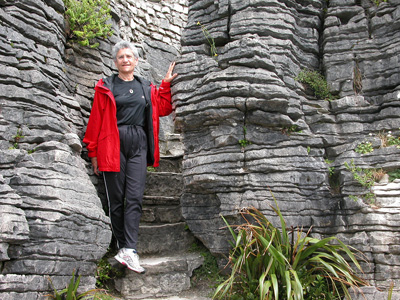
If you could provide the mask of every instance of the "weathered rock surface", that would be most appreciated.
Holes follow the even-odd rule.
[[[276,198],[289,226],[312,227],[315,235],[336,235],[365,253],[370,263],[364,265],[366,276],[373,285],[387,290],[391,281],[399,283],[400,257],[397,250],[399,230],[397,214],[400,207],[399,187],[396,183],[375,189],[376,199],[374,205],[360,199],[356,202],[348,196],[365,194],[366,190],[354,180],[344,163],[353,160],[356,166],[367,169],[375,168],[387,171],[398,169],[400,150],[395,146],[381,148],[379,136],[384,137],[390,130],[396,138],[400,135],[400,77],[398,69],[400,53],[400,1],[388,1],[377,6],[370,1],[330,1],[327,8],[326,1],[262,1],[223,1],[204,0],[189,2],[188,23],[182,38],[182,54],[178,66],[179,77],[174,87],[174,100],[176,104],[176,125],[181,130],[185,151],[183,166],[184,193],[181,199],[183,213],[191,230],[215,254],[226,253],[228,247],[226,230],[222,230],[221,214],[235,221],[239,207],[255,206],[273,219],[277,219],[268,205],[273,203],[270,189]],[[318,99],[304,86],[294,79],[303,68],[322,70],[333,93],[339,98],[330,102]],[[370,139],[376,149],[371,153],[363,155],[354,151],[357,145]],[[207,28],[211,37],[207,40],[199,24]],[[218,56],[211,53],[210,45],[214,40]]]
[[[57,289],[63,289],[69,281],[74,269],[81,277],[81,290],[94,288],[96,263],[106,252],[111,240],[109,221],[102,208],[102,181],[93,175],[85,159],[86,153],[82,140],[90,110],[94,92],[93,87],[100,78],[113,72],[113,63],[110,54],[112,45],[123,37],[132,41],[140,48],[141,60],[137,73],[150,79],[157,84],[164,76],[169,64],[179,52],[181,31],[186,21],[187,9],[185,1],[162,1],[158,3],[145,1],[112,1],[112,22],[115,33],[109,40],[101,40],[99,49],[90,49],[67,43],[65,36],[64,4],[62,0],[0,0],[0,62],[2,69],[0,76],[0,258],[1,265],[0,299],[37,299],[53,290],[48,277]],[[178,136],[173,133],[172,117],[163,121],[161,132],[161,150],[163,154],[182,155],[182,145]]]
[[[174,85],[175,125],[170,117],[162,121],[161,150],[164,155],[178,156],[185,150],[182,179],[172,177],[176,185],[183,181],[183,194],[180,202],[170,196],[175,186],[159,186],[164,197],[146,198],[145,231],[152,235],[151,223],[169,222],[185,244],[188,240],[182,232],[183,221],[177,210],[182,206],[183,215],[192,232],[215,254],[226,253],[229,247],[220,214],[234,222],[238,208],[255,205],[273,220],[271,188],[289,225],[312,226],[314,235],[335,235],[363,252],[371,262],[364,265],[366,276],[374,286],[384,289],[393,281],[398,290],[400,275],[398,211],[400,207],[399,182],[376,185],[373,190],[376,198],[373,204],[360,197],[367,191],[356,182],[343,163],[353,161],[358,167],[383,169],[389,171],[399,169],[399,149],[395,146],[381,147],[381,142],[390,130],[395,137],[400,136],[400,76],[398,70],[400,51],[400,1],[391,0],[376,7],[370,0],[330,0],[327,8],[325,0],[252,0],[203,0],[189,1],[189,11],[184,0],[146,1],[112,0],[112,21],[115,35],[108,40],[101,40],[99,49],[89,49],[68,45],[65,40],[64,5],[62,0],[0,0],[0,193],[1,228],[0,233],[0,299],[36,299],[51,289],[47,276],[51,277],[56,288],[64,287],[75,268],[82,276],[82,288],[93,287],[95,263],[105,253],[111,237],[109,222],[101,207],[102,181],[91,174],[81,141],[90,110],[94,86],[98,79],[113,72],[111,46],[120,38],[130,39],[139,46],[141,57],[138,73],[157,83],[163,78],[169,62],[181,54],[176,69],[179,75]],[[329,102],[318,99],[294,78],[305,68],[322,70],[338,100]],[[218,56],[211,56],[210,45],[197,22],[207,28],[216,46]],[[363,155],[353,150],[363,141],[370,141],[375,151]],[[369,300],[383,295],[373,289],[365,289]],[[159,246],[144,243],[147,252],[154,253]],[[174,125],[182,132],[183,148],[178,135],[174,134]],[[129,290],[128,284],[121,282],[121,288]],[[148,180],[156,182],[162,174]],[[357,202],[349,197],[359,195]]]

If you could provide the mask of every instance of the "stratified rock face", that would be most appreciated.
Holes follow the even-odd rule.
[[[90,166],[83,158],[88,158],[81,142],[90,112],[96,82],[101,78],[115,72],[111,51],[112,46],[121,39],[130,40],[138,46],[141,58],[135,74],[145,76],[158,85],[166,72],[169,64],[179,52],[181,31],[186,21],[187,11],[186,0],[152,2],[146,1],[111,1],[114,36],[106,40],[101,40],[99,49],[92,49],[66,42],[65,33],[64,0],[0,0],[0,234],[0,300],[15,299],[37,299],[53,290],[48,277],[57,289],[63,289],[71,278],[74,269],[82,277],[80,288],[84,290],[93,289],[95,282],[95,271],[98,260],[105,254],[111,239],[109,220],[105,215],[95,187],[101,187],[102,183],[92,172]],[[162,154],[170,154],[168,135],[174,133],[171,119],[162,124]],[[181,144],[173,149],[174,153],[181,151]]]
[[[63,1],[25,1],[0,1],[0,60],[2,67],[0,78],[0,212],[1,216],[0,239],[0,258],[1,262],[0,299],[36,299],[52,290],[49,277],[57,289],[63,288],[70,279],[74,270],[82,276],[81,288],[93,288],[95,281],[94,274],[98,260],[105,254],[111,238],[109,219],[105,215],[96,191],[88,175],[85,161],[81,157],[81,137],[84,124],[85,111],[90,110],[90,101],[80,93],[74,98],[72,91],[81,90],[85,83],[92,88],[94,77],[100,75],[91,73],[102,61],[90,60],[92,69],[80,72],[84,84],[78,85],[71,81],[68,71],[78,69],[64,62],[65,49]],[[102,66],[97,72],[102,73]]]
[[[276,221],[270,206],[273,202],[272,191],[287,221],[288,226],[313,226],[313,234],[335,235],[364,252],[372,264],[365,264],[366,276],[372,283],[386,288],[391,280],[400,280],[400,256],[397,250],[399,231],[397,216],[400,208],[399,187],[396,183],[376,194],[375,207],[367,200],[354,201],[350,195],[360,195],[366,192],[345,167],[345,162],[364,168],[382,168],[387,171],[399,168],[399,149],[394,146],[380,148],[380,138],[390,131],[395,137],[399,137],[400,81],[399,73],[400,39],[400,1],[381,3],[378,7],[370,1],[329,1],[329,8],[323,0],[220,1],[189,1],[188,23],[182,38],[183,47],[178,69],[180,75],[174,87],[174,98],[176,105],[176,126],[181,130],[186,151],[183,162],[183,170],[185,189],[182,198],[183,213],[192,231],[215,253],[226,253],[228,248],[226,230],[219,229],[223,226],[220,213],[234,222],[239,208],[254,206]],[[295,79],[303,68],[324,71],[332,92],[339,98],[330,102],[317,98]],[[367,155],[354,152],[357,145],[366,140],[371,140],[375,150]],[[214,42],[217,56],[210,49]]]

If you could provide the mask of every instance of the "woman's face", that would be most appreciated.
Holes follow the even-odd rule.
[[[119,72],[119,73],[126,74],[133,74],[135,66],[136,66],[138,62],[138,58],[135,58],[131,49],[127,48],[126,48],[119,50],[117,54],[115,64]]]

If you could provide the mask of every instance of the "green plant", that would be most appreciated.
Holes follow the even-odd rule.
[[[114,292],[115,291],[114,282],[115,278],[120,278],[124,275],[123,271],[117,268],[112,267],[108,260],[109,257],[112,257],[113,253],[114,250],[110,248],[102,259],[100,259],[97,265],[96,274],[96,287],[102,289],[104,289],[110,291],[110,290]]]
[[[350,163],[350,164],[346,162],[344,164],[347,170],[348,169],[352,174],[354,179],[364,187],[365,187],[369,189],[372,187],[375,182],[373,174],[373,169],[363,169],[359,167],[356,166],[353,159],[352,159]]]
[[[389,290],[388,293],[388,300],[391,300],[392,299],[392,295],[394,287],[394,285],[393,280],[390,284]]]
[[[238,141],[242,148],[243,146],[243,148],[251,144],[251,142],[245,139],[242,139]]]
[[[156,170],[156,168],[151,166],[148,166],[147,168],[147,172],[155,172]]]
[[[368,192],[362,195],[362,199],[372,204],[375,200],[375,196],[371,189],[375,182],[378,182],[383,176],[386,172],[382,169],[374,169],[376,168],[368,169],[363,169],[356,166],[352,158],[350,164],[346,162],[344,164],[347,170],[349,170],[352,174],[354,179],[360,184],[368,190]],[[355,200],[358,198],[353,195],[351,198]]]
[[[371,142],[367,141],[364,141],[357,145],[354,151],[361,154],[367,154],[373,152],[374,150]]]
[[[296,76],[295,80],[308,85],[311,87],[314,92],[314,95],[319,98],[324,99],[329,101],[334,99],[334,97],[331,93],[326,80],[323,76],[323,75],[316,71],[312,71],[310,70],[304,69]]]
[[[218,56],[214,38],[212,37],[207,28],[205,25],[201,24],[201,22],[197,22],[197,25],[201,26],[202,32],[210,46],[211,56],[215,57]]]
[[[283,134],[290,135],[293,133],[301,133],[302,131],[299,127],[298,125],[291,125],[289,126],[285,126],[281,128],[281,131]]]
[[[328,166],[329,176],[332,177],[334,175],[335,171],[335,167],[331,166]],[[334,162],[333,160],[325,159],[325,163],[329,165],[333,163]]]
[[[18,128],[17,131],[16,135],[13,136],[12,139],[13,137],[12,146],[11,145],[10,149],[19,149],[19,143],[22,138],[24,138],[23,133],[21,128]]]
[[[101,290],[95,289],[80,294],[79,295],[77,291],[80,283],[80,277],[82,276],[78,276],[78,278],[75,278],[75,269],[72,274],[72,276],[69,283],[66,288],[59,291],[55,288],[52,282],[50,276],[49,279],[54,291],[54,295],[45,295],[49,298],[59,300],[76,300],[83,299],[81,300],[91,299],[95,299],[94,296]],[[99,299],[101,298],[96,298]]]
[[[396,169],[396,170],[391,171],[387,173],[389,176],[389,181],[392,181],[396,179],[400,179],[400,169]]]
[[[393,136],[391,131],[389,131],[386,133],[385,131],[381,131],[380,133],[379,131],[378,137],[380,138],[381,142],[381,147],[384,147],[395,146],[400,149],[400,137],[397,137]]]
[[[344,296],[351,300],[348,288],[356,288],[369,284],[356,274],[356,270],[362,272],[361,267],[354,253],[355,249],[345,244],[335,237],[320,239],[310,237],[311,229],[305,232],[299,227],[290,230],[286,229],[286,223],[274,197],[275,207],[271,207],[279,217],[281,229],[274,227],[271,223],[261,212],[254,208],[246,209],[240,213],[245,223],[235,226],[230,224],[222,217],[228,228],[233,238],[232,247],[229,257],[229,263],[231,267],[231,274],[224,282],[219,285],[214,294],[214,299],[257,299],[261,300],[274,299],[300,300],[325,299],[340,299]],[[354,264],[354,268],[345,260],[344,255]]]
[[[241,147],[244,148],[249,145],[252,143],[248,140],[247,140],[246,136],[247,134],[247,130],[246,126],[243,126],[243,133],[244,139],[242,139],[238,141]]]
[[[112,36],[113,32],[111,29],[112,24],[107,24],[108,20],[111,19],[109,0],[63,0],[66,7],[65,13],[69,22],[70,30],[69,38],[84,46],[88,46],[92,48],[95,48],[99,46],[99,42],[92,42],[96,38],[105,38]]]
[[[375,5],[378,6],[382,3],[385,2],[387,2],[387,0],[372,0]]]
[[[307,146],[307,154],[310,154],[311,150],[311,147],[309,146]]]
[[[35,148],[33,149],[28,150],[28,154],[32,154],[37,150]]]

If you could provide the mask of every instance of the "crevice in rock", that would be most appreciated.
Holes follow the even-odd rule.
[[[320,27],[318,29],[318,35],[319,33],[318,42],[319,51],[318,55],[319,67],[322,72],[324,69],[323,65],[324,47],[324,35],[325,23],[325,19],[327,16],[327,11],[329,7],[329,1],[326,1],[323,5],[322,9],[323,11],[321,19]]]
[[[231,0],[229,0],[228,3],[228,14],[227,19],[228,17],[227,24],[227,35],[228,39],[227,43],[231,42],[230,29],[231,31],[231,21],[232,11]]]

